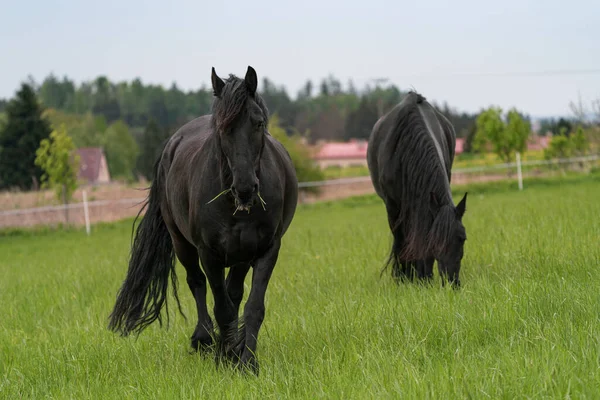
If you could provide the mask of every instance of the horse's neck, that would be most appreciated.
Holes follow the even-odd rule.
[[[207,137],[205,145],[207,149],[206,156],[212,160],[210,162],[218,172],[222,187],[227,188],[231,187],[233,182],[232,173],[227,161],[222,151],[219,136],[215,132],[208,137]]]

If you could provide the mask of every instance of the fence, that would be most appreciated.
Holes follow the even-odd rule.
[[[65,215],[68,211],[69,224],[81,226],[85,225],[89,235],[91,223],[100,222],[108,222],[135,216],[139,211],[144,198],[133,198],[110,200],[87,201],[86,191],[83,191],[83,202],[64,205],[0,211],[0,228],[33,226],[38,225],[56,225],[65,223]],[[565,165],[574,166],[581,169],[582,165],[591,168],[600,158],[599,154],[594,155],[562,159],[521,161],[519,155],[516,162],[467,168],[455,168],[452,172],[452,184],[459,184],[508,179],[506,171],[515,172],[519,183],[519,189],[523,189],[523,176],[539,176],[544,174],[538,167],[550,167],[550,169]],[[373,193],[374,190],[369,176],[357,177],[299,183],[299,189],[319,187],[321,193],[315,194],[301,191],[300,203],[308,203],[316,201],[331,200],[357,195]]]

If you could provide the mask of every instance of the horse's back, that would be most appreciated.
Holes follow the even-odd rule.
[[[212,130],[210,121],[211,115],[204,115],[188,122],[179,128],[171,137],[168,141],[163,150],[162,159],[163,166],[169,168],[176,156],[183,152],[182,156],[187,157],[201,149],[209,136]]]
[[[408,153],[421,152],[426,156],[439,158],[450,180],[450,169],[454,158],[455,144],[455,133],[450,122],[418,93],[411,92],[397,105],[377,121],[373,128],[369,141],[367,160],[373,184],[376,191],[381,197],[385,197],[385,186],[400,184],[408,176],[400,171],[407,166],[401,166],[402,160],[409,157]],[[405,146],[407,142],[417,141],[416,135],[425,135],[420,142],[431,144],[428,146]],[[415,173],[419,173],[423,171],[413,171],[408,177]],[[437,151],[431,152],[431,148]]]

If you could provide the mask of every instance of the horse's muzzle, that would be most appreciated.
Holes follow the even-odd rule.
[[[232,191],[234,196],[236,199],[237,206],[246,207],[252,206],[256,199],[256,195],[258,191],[258,184],[254,184],[253,186],[245,186],[241,185],[237,186],[237,185],[232,187]]]

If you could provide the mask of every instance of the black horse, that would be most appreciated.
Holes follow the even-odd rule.
[[[132,332],[139,333],[158,318],[162,326],[161,310],[166,304],[169,274],[172,280],[174,294],[179,306],[176,286],[175,255],[187,272],[187,282],[196,302],[198,317],[197,326],[191,338],[192,348],[206,352],[216,344],[217,360],[224,358],[259,373],[255,355],[258,334],[265,315],[265,293],[280,250],[282,238],[293,219],[297,205],[298,183],[293,164],[287,150],[267,132],[268,109],[257,91],[257,74],[250,66],[244,80],[232,75],[224,82],[212,68],[213,113],[193,120],[182,127],[168,140],[155,166],[155,176],[145,205],[148,209],[136,231],[126,278],[119,292],[110,319],[109,328],[125,336]],[[239,307],[243,296],[245,278],[251,266],[253,270],[251,290],[244,311],[242,325],[238,326]],[[207,279],[214,297],[214,313],[220,335],[213,335],[213,324],[206,309]],[[225,270],[228,266],[229,272],[225,280]]]
[[[392,264],[392,274],[395,279],[412,281],[416,278],[423,281],[430,281],[433,275],[433,264],[436,259],[443,282],[447,279],[456,287],[460,286],[459,274],[466,235],[462,220],[466,207],[466,193],[458,205],[454,205],[450,190],[451,172],[455,151],[455,133],[452,124],[418,93],[410,92],[399,104],[375,123],[369,142],[367,158],[372,182],[377,193],[383,200],[387,209],[388,222],[394,238],[393,244],[387,265]]]

